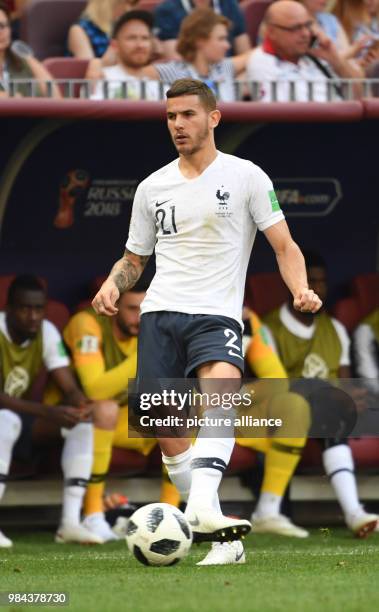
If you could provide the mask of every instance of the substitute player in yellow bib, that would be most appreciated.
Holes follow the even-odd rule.
[[[291,380],[297,379],[296,385],[297,389],[302,380],[313,381],[313,388],[333,388],[325,382],[351,378],[350,357],[350,341],[346,330],[342,324],[322,309],[317,314],[296,312],[290,301],[265,317],[265,322],[271,330],[276,348]],[[343,512],[346,524],[357,537],[364,537],[377,527],[378,515],[366,512],[359,499],[354,469],[354,459],[348,443],[348,417],[351,398],[334,388],[334,396],[339,393],[339,401],[345,406],[346,416],[341,422],[338,432],[332,432],[319,440],[322,450],[322,459],[324,468]],[[309,285],[325,300],[327,296],[327,282],[326,265],[322,257],[317,253],[307,252],[305,256]],[[313,421],[317,421],[334,409],[333,403],[329,403],[315,391],[310,400]]]
[[[64,479],[61,523],[56,534],[56,541],[60,543],[72,542],[100,544],[104,541],[81,525],[81,506],[91,469],[93,436],[91,419],[96,410],[107,412],[110,402],[90,403],[79,387],[69,367],[69,360],[60,335],[56,327],[44,317],[46,302],[46,292],[38,278],[30,275],[22,275],[15,278],[10,285],[5,312],[0,313],[0,500],[4,493],[15,444],[20,437],[22,446],[26,446],[38,431],[46,434],[46,420],[56,424],[57,434],[61,433],[64,439],[61,462]],[[46,370],[49,378],[54,384],[63,400],[58,403],[45,393],[43,402],[30,400],[30,395],[33,385],[43,366]],[[0,548],[12,546],[12,542],[0,530]]]
[[[236,442],[241,445],[252,448],[265,454],[264,475],[259,500],[252,518],[252,532],[257,533],[275,533],[283,535],[303,538],[309,535],[307,531],[295,525],[285,516],[280,513],[280,507],[283,496],[301,457],[310,423],[310,409],[307,401],[298,394],[289,392],[287,384],[281,392],[271,398],[270,402],[262,405],[263,415],[269,411],[271,417],[281,418],[286,425],[280,429],[280,436],[277,434],[252,438],[237,437]],[[272,338],[269,331],[254,312],[249,312],[249,322],[252,336],[246,350],[245,358],[252,374],[258,379],[287,379],[287,373],[273,346]],[[302,437],[294,438],[293,433],[294,429],[301,430],[305,433]],[[250,373],[246,373],[247,379]]]
[[[64,339],[70,351],[72,363],[84,391],[91,399],[116,399],[113,410],[109,410],[94,421],[94,458],[91,476],[84,503],[84,523],[87,529],[99,535],[106,541],[117,539],[104,517],[103,508],[103,494],[113,446],[125,448],[148,455],[157,443],[154,439],[148,438],[128,437],[128,380],[135,378],[137,365],[137,340],[140,316],[140,306],[145,294],[144,288],[136,286],[130,291],[122,295],[118,303],[119,311],[117,317],[112,319],[97,315],[93,309],[89,308],[74,315],[64,330]]]

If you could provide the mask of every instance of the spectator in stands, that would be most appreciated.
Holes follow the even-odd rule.
[[[178,42],[178,51],[183,59],[150,65],[143,69],[143,73],[146,77],[160,80],[167,84],[171,84],[176,80],[182,78],[195,78],[203,81],[214,91],[219,99],[223,101],[232,101],[236,99],[234,80],[245,68],[250,51],[240,55],[229,58],[225,57],[230,45],[227,34],[231,22],[224,16],[216,13],[210,8],[195,9],[182,21]]]
[[[336,16],[327,11],[328,0],[299,0],[306,8],[311,16],[314,17],[315,21],[328,37],[333,41],[336,46],[340,49],[340,46],[348,46],[348,39],[343,27]]]
[[[153,42],[152,28],[153,24],[153,17],[150,12],[139,10],[133,10],[123,14],[115,24],[112,38],[111,45],[116,54],[117,64],[102,69],[101,79],[97,84],[92,99],[104,99],[104,81],[108,81],[108,98],[122,98],[159,100],[159,87],[157,82],[143,80],[141,69],[151,61]],[[122,83],[126,83],[126,88],[124,93]],[[145,93],[142,89],[144,82]]]
[[[157,6],[154,13],[156,30],[158,38],[162,41],[162,51],[165,58],[171,60],[180,58],[180,53],[177,48],[177,40],[179,33],[181,24],[184,18],[197,8],[211,8],[216,12],[228,18],[231,23],[231,27],[229,31],[229,38],[230,46],[228,50],[228,56],[232,52],[237,55],[247,52],[251,47],[249,36],[246,32],[244,17],[242,12],[236,0],[165,0]]]
[[[379,61],[379,0],[340,0],[337,1],[334,11],[336,15],[341,21],[346,31],[352,47],[355,47],[359,53],[359,60],[362,67],[366,70],[375,62]]]
[[[12,34],[12,38],[16,39],[19,37],[20,19],[23,13],[28,0],[4,0],[10,13],[10,17]]]
[[[133,7],[137,4],[138,0],[88,0],[87,6],[78,22],[70,27],[68,34],[68,52],[76,58],[85,59],[100,58],[104,56],[108,50],[113,24],[113,22],[125,12]]]
[[[265,16],[265,38],[262,45],[255,49],[250,55],[247,65],[247,75],[249,80],[260,83],[259,99],[266,102],[274,99],[271,83],[277,81],[276,96],[277,101],[289,101],[293,99],[300,101],[305,101],[309,100],[308,82],[313,83],[313,100],[318,101],[328,101],[328,88],[327,83],[330,78],[352,79],[357,75],[354,69],[338,52],[333,42],[324,34],[320,30],[315,37],[312,30],[313,22],[304,6],[292,0],[279,0],[268,7]],[[343,93],[340,87],[333,85],[330,89],[331,99],[341,99]],[[317,39],[317,48],[311,45]],[[291,92],[290,82],[293,82],[293,92]],[[359,90],[355,87],[354,94],[358,94]]]
[[[360,38],[364,35],[373,35],[375,38],[379,36],[379,0],[337,0],[335,5],[334,12],[343,25],[350,41],[354,41]]]
[[[62,457],[62,468],[64,477],[63,504],[61,523],[56,535],[56,542],[102,543],[102,539],[87,530],[80,522],[81,507],[86,486],[91,472],[93,439],[92,414],[98,411],[100,415],[113,407],[111,401],[97,404],[90,403],[79,388],[69,366],[69,361],[59,332],[52,323],[44,319],[46,296],[44,287],[35,276],[23,275],[14,279],[9,288],[6,310],[0,314],[0,499],[3,495],[14,446],[20,435],[25,437],[22,444],[29,444],[28,438],[41,424],[41,420],[54,422],[64,438]],[[44,365],[64,400],[58,405],[51,405],[46,395],[44,403],[30,399],[31,389]],[[9,547],[13,544],[0,530],[0,547]]]
[[[128,437],[128,432],[131,428],[128,424],[128,380],[135,378],[137,358],[137,337],[139,328],[140,306],[145,294],[145,287],[139,283],[120,297],[118,304],[118,314],[111,318],[98,316],[91,307],[73,316],[64,330],[64,339],[70,350],[74,368],[81,385],[87,396],[93,400],[112,399],[118,403],[95,425],[94,436],[94,458],[92,474],[85,499],[84,508],[84,524],[86,528],[106,541],[118,539],[104,518],[103,505],[103,495],[106,477],[110,463],[112,446],[122,447],[148,455],[157,443],[153,438]],[[162,501],[176,504],[179,500],[178,493],[172,484],[165,480],[162,489]]]
[[[264,320],[271,330],[278,352],[290,379],[305,379],[296,381],[292,388],[301,393],[301,389],[311,389],[311,393],[304,393],[311,405],[313,420],[318,423],[329,418],[338,407],[342,406],[343,414],[338,424],[338,434],[334,432],[332,438],[330,422],[324,439],[319,440],[323,448],[322,458],[324,467],[344,514],[346,525],[359,537],[364,537],[375,528],[379,517],[366,513],[359,502],[354,471],[354,462],[346,437],[350,432],[348,428],[349,419],[354,416],[354,404],[349,396],[337,388],[328,385],[325,381],[351,377],[349,350],[350,343],[347,331],[341,323],[331,317],[323,310],[315,315],[308,315],[294,310],[291,303],[287,303],[268,315]],[[306,252],[305,256],[309,286],[316,291],[325,304],[327,294],[326,265],[320,255]],[[331,398],[336,401],[332,405],[328,404]]]
[[[357,79],[363,76],[359,65],[354,58],[358,57],[367,43],[368,39],[367,35],[352,44],[349,40],[348,36],[340,20],[333,14],[326,11],[327,0],[300,0],[307,9],[309,13],[315,20],[315,25],[313,30],[316,35],[319,27],[334,43],[338,51],[345,59],[349,60],[353,69],[355,69]]]
[[[366,379],[369,386],[374,393],[379,394],[379,308],[377,308],[360,323],[354,333],[353,340],[353,344],[356,368],[357,372],[359,376]]]
[[[15,54],[11,48],[11,39],[10,14],[7,5],[2,1],[0,1],[0,94],[4,97],[9,96],[10,86],[10,82],[15,82],[14,87],[14,93],[18,96],[44,96],[48,95],[48,91],[46,81],[50,81],[54,78],[39,61],[30,56],[23,58]],[[61,96],[57,87],[53,84],[51,94],[53,98],[60,98]],[[16,82],[21,80],[26,80],[29,82]]]

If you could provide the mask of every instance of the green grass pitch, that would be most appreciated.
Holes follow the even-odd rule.
[[[50,532],[8,534],[14,538],[13,550],[0,549],[0,591],[46,592],[59,591],[69,592],[70,604],[59,608],[71,612],[140,612],[204,612],[242,611],[277,612],[370,612],[379,609],[379,533],[364,541],[355,539],[345,529],[332,530],[313,530],[310,539],[299,540],[270,536],[249,536],[246,540],[247,564],[238,566],[196,567],[195,563],[202,558],[208,549],[207,545],[193,546],[190,556],[176,566],[165,568],[143,567],[129,554],[123,541],[96,547],[54,544]],[[16,611],[31,609],[58,610],[50,606],[39,607],[20,605],[0,609]]]

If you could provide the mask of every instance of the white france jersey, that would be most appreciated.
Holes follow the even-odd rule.
[[[282,220],[284,216],[276,199],[271,180],[259,167],[247,160],[218,152],[216,159],[195,179],[187,179],[181,174],[178,158],[152,174],[140,183],[136,192],[126,248],[133,253],[143,256],[150,255],[155,247],[156,259],[156,272],[141,307],[142,313],[157,311],[173,311],[192,314],[212,314],[230,317],[238,321],[242,327],[241,316],[247,267],[257,228],[263,231]]]

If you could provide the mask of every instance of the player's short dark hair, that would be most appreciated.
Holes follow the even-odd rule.
[[[179,97],[186,95],[197,95],[205,109],[209,111],[215,110],[217,106],[216,98],[212,90],[203,82],[197,79],[185,78],[175,80],[166,94],[167,99]]]
[[[11,283],[8,290],[7,301],[7,305],[14,305],[16,302],[16,297],[19,292],[26,291],[39,291],[46,295],[45,287],[41,280],[37,276],[30,274],[23,274],[15,277]]]
[[[141,21],[146,24],[146,25],[151,33],[153,28],[154,22],[154,18],[151,12],[143,10],[131,10],[123,13],[115,23],[113,29],[112,34],[112,38],[116,38],[120,31],[128,22],[136,20],[137,21]]]
[[[315,251],[308,250],[304,250],[303,254],[305,261],[306,268],[313,268],[315,267],[325,269],[327,268],[325,259],[320,254]]]

